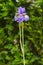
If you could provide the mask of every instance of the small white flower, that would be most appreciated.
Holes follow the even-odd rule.
[[[16,2],[19,2],[19,0],[16,0]]]

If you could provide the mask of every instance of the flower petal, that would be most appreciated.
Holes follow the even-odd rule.
[[[24,21],[24,17],[22,16],[23,17],[18,16],[18,22],[23,22]]]
[[[19,13],[22,14],[25,12],[25,8],[19,7],[18,10]]]
[[[23,20],[28,21],[29,20],[29,16],[27,15],[25,15],[25,19]]]
[[[16,16],[14,16],[14,20],[17,21],[18,19],[18,17]]]

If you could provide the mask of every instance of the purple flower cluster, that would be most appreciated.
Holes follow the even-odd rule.
[[[18,22],[28,21],[29,20],[29,16],[25,13],[25,8],[21,7],[20,8],[19,6],[18,11],[19,12],[15,13],[14,20]]]

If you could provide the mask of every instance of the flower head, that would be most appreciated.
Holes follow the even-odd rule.
[[[15,14],[14,19],[15,21],[19,22],[28,21],[29,20],[29,16],[25,13],[25,8],[24,8],[20,6],[18,9],[18,13]]]

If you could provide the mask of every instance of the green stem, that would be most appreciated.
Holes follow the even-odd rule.
[[[20,38],[20,42],[21,50],[23,53],[22,44],[22,40],[21,31],[22,33],[21,28],[21,23],[19,21],[19,28]]]
[[[25,58],[24,47],[24,26],[22,21],[22,43],[23,47],[22,45],[23,50],[22,54],[23,52],[23,64],[25,65]]]
[[[23,56],[23,65],[25,65],[25,59],[24,48],[24,30],[23,23],[22,21],[22,26],[21,28],[21,23],[19,23],[19,27],[20,37],[20,43],[21,49]]]

